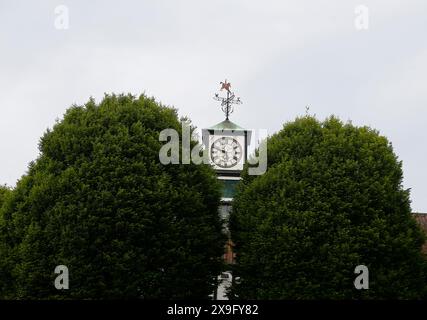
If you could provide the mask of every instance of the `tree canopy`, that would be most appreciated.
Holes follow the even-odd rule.
[[[425,238],[410,211],[409,191],[402,188],[402,167],[388,140],[373,129],[366,127],[356,127],[349,123],[345,124],[333,116],[322,122],[311,116],[304,116],[284,125],[283,129],[268,139],[268,170],[263,176],[249,176],[246,169],[234,200],[231,216],[231,234],[235,244],[237,263],[234,269],[235,282],[229,294],[231,298],[254,299],[295,299],[392,298],[409,299],[426,297],[427,272],[425,258],[420,251]],[[369,290],[357,290],[353,283],[356,277],[355,267],[359,265],[365,265],[369,271]]]
[[[4,202],[6,197],[10,192],[10,188],[9,188],[5,185],[0,185],[0,207],[2,206],[3,202]]]
[[[162,165],[159,160],[159,151],[162,145],[159,141],[159,132],[167,127],[182,132],[176,110],[162,105],[143,95],[138,98],[128,95],[106,95],[99,105],[92,99],[84,105],[70,107],[62,120],[44,134],[39,143],[40,156],[29,168],[5,202],[0,214],[0,262],[3,269],[0,275],[0,298],[35,299],[164,298],[205,298],[214,290],[216,278],[222,267],[223,237],[220,218],[217,213],[220,196],[220,188],[214,172],[209,166],[188,164]],[[53,285],[55,277],[54,268],[63,264],[69,268],[69,290],[57,290]]]

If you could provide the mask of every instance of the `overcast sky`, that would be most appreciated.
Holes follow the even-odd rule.
[[[84,104],[91,95],[99,102],[105,92],[147,93],[165,104],[177,107],[181,115],[188,115],[200,129],[223,121],[223,115],[212,97],[219,87],[219,82],[227,78],[232,84],[232,88],[244,103],[236,108],[231,120],[246,128],[267,129],[270,134],[280,129],[283,123],[305,113],[305,106],[310,105],[310,112],[322,119],[332,114],[358,125],[370,125],[391,140],[396,153],[403,162],[404,186],[411,189],[412,210],[427,213],[427,127],[427,0],[394,0],[266,1],[200,1],[32,1],[0,0],[0,182],[13,186],[26,171],[28,163],[37,157],[39,137],[73,104]],[[361,3],[369,9],[368,29],[357,28],[354,21],[362,16],[354,11]],[[69,14],[69,29],[58,29],[54,26],[66,26],[57,18],[65,11],[54,11],[58,5],[65,5]]]

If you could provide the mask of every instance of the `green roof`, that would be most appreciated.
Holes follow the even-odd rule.
[[[241,131],[245,131],[245,129],[232,122],[229,120],[225,120],[209,128],[208,130],[226,130]]]

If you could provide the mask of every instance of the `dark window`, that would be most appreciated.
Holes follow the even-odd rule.
[[[222,184],[222,197],[227,198],[233,198],[236,191],[236,187],[239,180],[223,180],[221,179],[219,180]]]

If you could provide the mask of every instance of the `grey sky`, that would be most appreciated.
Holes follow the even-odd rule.
[[[280,129],[283,123],[305,113],[305,106],[310,105],[310,112],[321,118],[334,114],[357,125],[371,125],[389,138],[403,164],[406,188],[411,188],[412,207],[414,211],[427,212],[426,120],[427,114],[427,2],[423,0],[344,1],[340,0],[258,1],[46,1],[11,1],[0,0],[0,183],[14,184],[26,170],[28,162],[38,156],[37,144],[40,137],[72,103],[83,104],[92,95],[98,102],[105,92],[129,92],[138,94],[144,91],[166,104],[176,106],[182,115],[188,115],[199,128],[210,126],[224,119],[212,97],[221,81],[226,77],[245,104],[237,107],[231,119],[240,125],[249,128],[266,128],[270,134]],[[69,30],[55,30],[55,7],[63,4],[69,8]],[[355,29],[355,7],[361,3],[369,8],[369,30]]]

